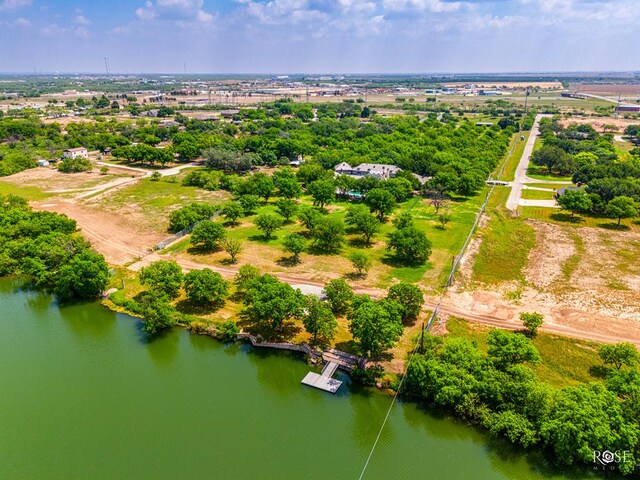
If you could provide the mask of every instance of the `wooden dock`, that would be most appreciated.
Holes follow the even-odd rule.
[[[339,363],[330,361],[324,367],[320,375],[314,372],[309,372],[302,381],[303,384],[326,391],[334,394],[342,384],[342,381],[336,380],[332,378],[333,375],[339,367]]]

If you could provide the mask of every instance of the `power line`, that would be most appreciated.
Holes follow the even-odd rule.
[[[426,326],[423,326],[421,334],[429,331],[437,317],[438,311],[443,301],[445,295],[452,283],[452,279],[459,265],[460,261],[481,218],[484,213],[489,200],[495,188],[495,183],[491,187],[479,211],[457,258],[453,262],[451,271],[444,288]],[[418,338],[409,358],[406,367],[395,394],[389,407],[358,479],[362,480],[388,420],[390,414],[396,402],[405,381],[410,366],[421,342]],[[502,174],[509,158],[513,153],[518,141],[518,136],[516,136],[510,150],[507,154],[499,172],[498,177]]]

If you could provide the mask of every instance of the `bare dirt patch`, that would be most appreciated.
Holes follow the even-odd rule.
[[[26,186],[35,187],[45,192],[56,194],[63,194],[92,189],[121,177],[114,175],[102,175],[97,172],[83,172],[72,174],[68,174],[62,173],[52,168],[34,168],[3,178],[4,182],[11,183],[22,187]]]
[[[529,221],[536,231],[536,245],[530,253],[523,283],[506,282],[490,290],[469,280],[469,268],[460,269],[461,281],[457,281],[445,297],[443,313],[454,315],[505,328],[519,328],[519,312],[536,311],[545,315],[545,324],[549,331],[597,341],[631,341],[640,345],[640,273],[635,260],[640,254],[640,234],[584,227],[580,228],[569,225],[560,225]],[[508,295],[515,289],[520,293],[515,297]]]
[[[577,117],[573,116],[569,118],[561,120],[560,124],[566,127],[571,124],[590,124],[597,132],[604,132],[604,125],[614,125],[618,128],[618,132],[622,132],[628,125],[636,125],[639,123],[637,119],[630,119],[606,117]],[[610,132],[609,128],[607,131]]]
[[[164,235],[146,231],[140,231],[139,226],[118,214],[106,212],[98,212],[94,209],[70,202],[61,201],[49,202],[33,203],[34,209],[39,210],[53,211],[65,214],[76,221],[81,232],[92,244],[95,249],[104,255],[108,262],[119,265],[127,263],[147,253],[149,248],[155,245],[162,239]]]

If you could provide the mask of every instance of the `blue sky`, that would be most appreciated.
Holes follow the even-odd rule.
[[[343,73],[545,71],[640,70],[640,49],[639,45],[640,0],[237,0],[0,0],[0,71],[11,72],[104,72],[104,57],[109,57],[112,71],[126,73],[157,72],[182,72],[185,62],[188,73],[262,73],[295,72],[306,73],[339,72]]]

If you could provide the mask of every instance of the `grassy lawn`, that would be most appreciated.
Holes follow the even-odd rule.
[[[508,157],[502,174],[498,178],[499,180],[508,181],[513,181],[515,178],[515,172],[522,155],[525,145],[531,132],[523,132],[521,133],[516,133],[512,141],[513,151]],[[523,141],[519,139],[521,135],[525,135],[525,140]]]
[[[4,181],[0,178],[0,194],[5,194],[3,195],[11,194],[23,197],[30,201],[42,201],[53,195],[43,191],[38,187],[17,185]]]
[[[531,367],[540,380],[558,387],[569,385],[576,385],[601,380],[596,374],[598,367],[603,366],[597,351],[598,344],[540,332],[533,340],[533,343],[540,353],[542,358],[541,364]],[[487,326],[476,324],[457,318],[450,318],[447,322],[447,330],[451,336],[475,341],[480,349],[486,353],[488,348],[487,337],[491,328]]]
[[[145,178],[124,188],[113,191],[99,200],[100,207],[112,211],[117,210],[134,213],[139,220],[142,227],[152,231],[166,232],[168,225],[168,215],[171,211],[193,202],[205,202],[213,204],[218,204],[231,197],[228,193],[223,191],[212,192],[193,187],[184,186],[172,177],[163,177],[160,181],[155,181]]]
[[[527,170],[527,176],[534,179],[540,180],[551,181],[555,181],[572,182],[572,176],[561,176],[552,174],[550,175],[547,169],[538,167],[530,163]]]
[[[313,252],[302,254],[300,263],[293,265],[287,262],[287,255],[283,252],[282,243],[288,233],[300,233],[306,236],[308,232],[296,221],[292,221],[276,231],[271,239],[266,240],[254,224],[257,215],[264,213],[276,213],[275,198],[261,206],[255,215],[241,219],[238,226],[227,226],[228,237],[243,240],[244,250],[240,257],[240,263],[250,263],[268,272],[304,274],[307,278],[322,282],[337,275],[348,275],[354,271],[347,256],[357,251],[365,252],[374,263],[366,280],[360,280],[363,286],[386,288],[397,280],[419,283],[428,291],[437,292],[443,287],[449,272],[452,257],[458,254],[486,193],[486,188],[478,195],[469,199],[453,198],[445,208],[451,213],[452,219],[445,229],[441,229],[433,208],[426,199],[415,197],[399,205],[394,214],[409,210],[413,215],[416,226],[425,232],[432,244],[432,254],[427,264],[416,266],[398,265],[386,249],[386,238],[394,229],[390,217],[383,225],[370,246],[363,245],[360,234],[347,230],[347,240],[338,254],[330,255]],[[219,264],[227,258],[224,252],[203,253],[190,248],[187,238],[168,248],[165,252],[180,255],[188,255],[191,259],[207,264]],[[327,207],[329,216],[344,219],[349,202],[338,202]],[[311,204],[310,196],[300,199],[300,204]]]
[[[551,200],[554,198],[555,192],[527,189],[522,190],[521,198],[525,199],[546,200]]]
[[[586,227],[601,228],[610,230],[640,232],[640,221],[636,220],[623,220],[620,227],[617,226],[617,221],[613,219],[605,217],[587,216],[578,214],[572,219],[570,213],[557,209],[541,207],[519,207],[519,211],[522,218],[529,219],[533,219],[563,225],[571,225],[579,227]]]
[[[489,209],[489,223],[479,231],[482,241],[472,269],[472,280],[487,284],[496,284],[506,281],[519,280],[524,281],[522,270],[526,266],[529,252],[535,243],[535,230],[524,222],[522,218],[513,216],[498,208]],[[500,204],[502,198],[498,196],[491,201]]]

